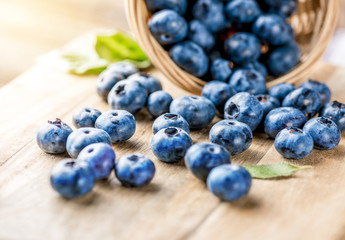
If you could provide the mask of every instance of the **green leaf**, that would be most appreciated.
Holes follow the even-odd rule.
[[[107,68],[111,64],[120,61],[127,61],[133,64],[140,69],[144,69],[151,66],[151,62],[133,38],[126,34],[118,31],[114,33],[106,35],[99,35],[95,36],[96,40],[96,44],[91,44],[91,42],[85,45],[74,44],[59,50],[50,52],[45,56],[41,58],[42,62],[47,63],[66,72],[79,75],[92,74],[99,74]]]
[[[312,166],[298,166],[288,163],[282,163],[267,165],[244,165],[244,166],[249,172],[253,178],[262,179],[267,179],[283,177],[287,177],[292,175],[300,170],[312,168]]]
[[[131,62],[140,68],[147,68],[150,64],[148,57],[146,55],[135,40],[127,34],[118,31],[113,34],[107,35],[98,35],[96,40],[95,49],[96,53],[98,54],[99,58],[104,59],[111,63],[126,60]]]
[[[68,72],[74,74],[80,75],[89,74],[98,74],[105,70],[108,65],[108,61],[90,56],[91,55],[84,55],[81,53],[61,53],[60,57],[62,61],[65,61],[65,64]]]

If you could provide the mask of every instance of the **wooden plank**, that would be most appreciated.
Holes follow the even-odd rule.
[[[27,72],[0,90],[0,108],[2,112],[0,120],[0,134],[1,138],[0,153],[0,239],[155,239],[280,239],[344,239],[345,188],[344,163],[345,150],[344,141],[333,151],[315,151],[309,157],[294,164],[312,164],[315,169],[302,171],[292,178],[269,181],[254,180],[252,189],[248,197],[234,203],[223,203],[209,193],[204,184],[193,177],[181,163],[170,165],[159,162],[152,154],[149,143],[152,136],[151,125],[153,120],[145,110],[136,115],[138,127],[134,137],[126,143],[113,145],[118,157],[127,153],[140,152],[154,160],[157,168],[157,175],[149,186],[139,189],[129,189],[122,187],[113,174],[108,180],[98,182],[93,192],[85,197],[74,200],[66,200],[58,196],[50,187],[49,176],[52,165],[68,155],[56,156],[43,153],[38,147],[35,141],[35,132],[46,120],[59,117],[71,124],[72,114],[80,108],[89,106],[105,111],[110,107],[97,96],[95,89],[95,77],[78,77],[62,73],[39,63]],[[256,134],[253,145],[247,152],[233,157],[235,163],[257,163],[261,164],[285,161],[272,147],[273,141],[262,134]],[[337,99],[345,102],[345,97],[342,92],[345,87],[345,70],[320,64],[314,76],[328,82]],[[160,73],[153,69],[152,72],[162,80],[164,88],[175,97],[188,94],[169,83]],[[192,131],[193,142],[207,141],[209,128],[198,131]]]

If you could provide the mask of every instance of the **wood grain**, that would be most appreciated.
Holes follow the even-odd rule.
[[[173,164],[165,164],[158,161],[151,152],[149,143],[152,136],[151,126],[153,119],[145,110],[136,115],[138,126],[134,137],[126,143],[113,145],[118,157],[128,153],[140,152],[151,158],[157,167],[157,173],[153,181],[149,186],[139,189],[130,189],[122,187],[113,174],[108,180],[98,182],[92,193],[80,199],[66,200],[60,197],[50,188],[49,177],[50,171],[54,164],[68,155],[53,156],[43,153],[38,147],[35,141],[35,135],[38,128],[48,120],[58,117],[70,124],[73,113],[83,107],[95,107],[102,111],[110,109],[97,95],[95,89],[96,77],[79,77],[62,73],[43,64],[38,64],[0,90],[0,108],[2,112],[0,120],[0,239],[167,239],[327,239],[345,239],[345,140],[333,151],[314,151],[308,158],[292,163],[303,165],[313,165],[314,169],[307,170],[297,173],[294,177],[270,181],[254,180],[250,194],[245,198],[233,203],[223,203],[208,192],[204,184],[193,177],[186,169],[183,163]],[[256,134],[251,148],[244,153],[233,157],[233,163],[265,164],[286,161],[275,151],[272,141],[262,134]],[[330,85],[336,99],[345,102],[345,70],[319,63],[314,76]],[[163,87],[175,97],[188,94],[172,85],[157,70],[151,69],[153,73],[163,81]],[[194,142],[207,141],[209,128],[198,131],[192,131],[191,135]]]

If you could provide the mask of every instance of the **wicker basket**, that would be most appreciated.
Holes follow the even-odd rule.
[[[298,65],[288,73],[281,77],[268,81],[268,87],[284,82],[288,82],[292,83],[308,77],[316,63],[322,56],[332,35],[334,29],[336,25],[339,5],[338,0],[300,0],[298,11],[290,20],[293,27],[302,52],[302,56]],[[127,0],[127,9],[128,17],[131,29],[142,47],[155,66],[172,82],[178,86],[192,93],[199,94],[205,82],[179,68],[171,59],[167,51],[164,50],[151,34],[148,27],[148,21],[149,15],[144,0]]]

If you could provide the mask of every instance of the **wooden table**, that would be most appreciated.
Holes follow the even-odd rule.
[[[206,189],[205,185],[190,174],[182,162],[177,164],[165,164],[158,161],[151,152],[149,143],[152,136],[151,127],[153,120],[145,110],[136,115],[138,127],[134,137],[125,143],[113,145],[118,157],[125,154],[138,152],[145,154],[155,162],[157,173],[153,181],[149,186],[138,189],[129,189],[121,186],[113,174],[108,180],[98,182],[92,193],[80,199],[68,200],[62,198],[52,190],[49,181],[50,171],[54,164],[68,155],[53,156],[43,153],[36,144],[35,135],[38,128],[48,120],[58,117],[71,124],[72,113],[85,106],[97,108],[102,111],[109,110],[109,106],[98,97],[95,90],[96,77],[79,77],[63,73],[42,64],[38,64],[26,72],[0,90],[0,107],[1,111],[0,126],[0,239],[124,239],[266,239],[345,239],[345,140],[333,151],[315,151],[307,158],[293,163],[303,165],[313,165],[314,169],[305,170],[290,178],[271,180],[254,180],[252,188],[248,196],[234,203],[221,202]],[[286,161],[274,150],[273,141],[258,133],[249,151],[233,157],[233,163],[264,164]],[[315,77],[329,84],[337,100],[345,102],[345,70],[336,68],[320,63],[316,68]],[[163,81],[164,88],[175,97],[188,94],[172,85],[155,69],[151,71]],[[194,142],[207,141],[209,128],[191,132]]]

